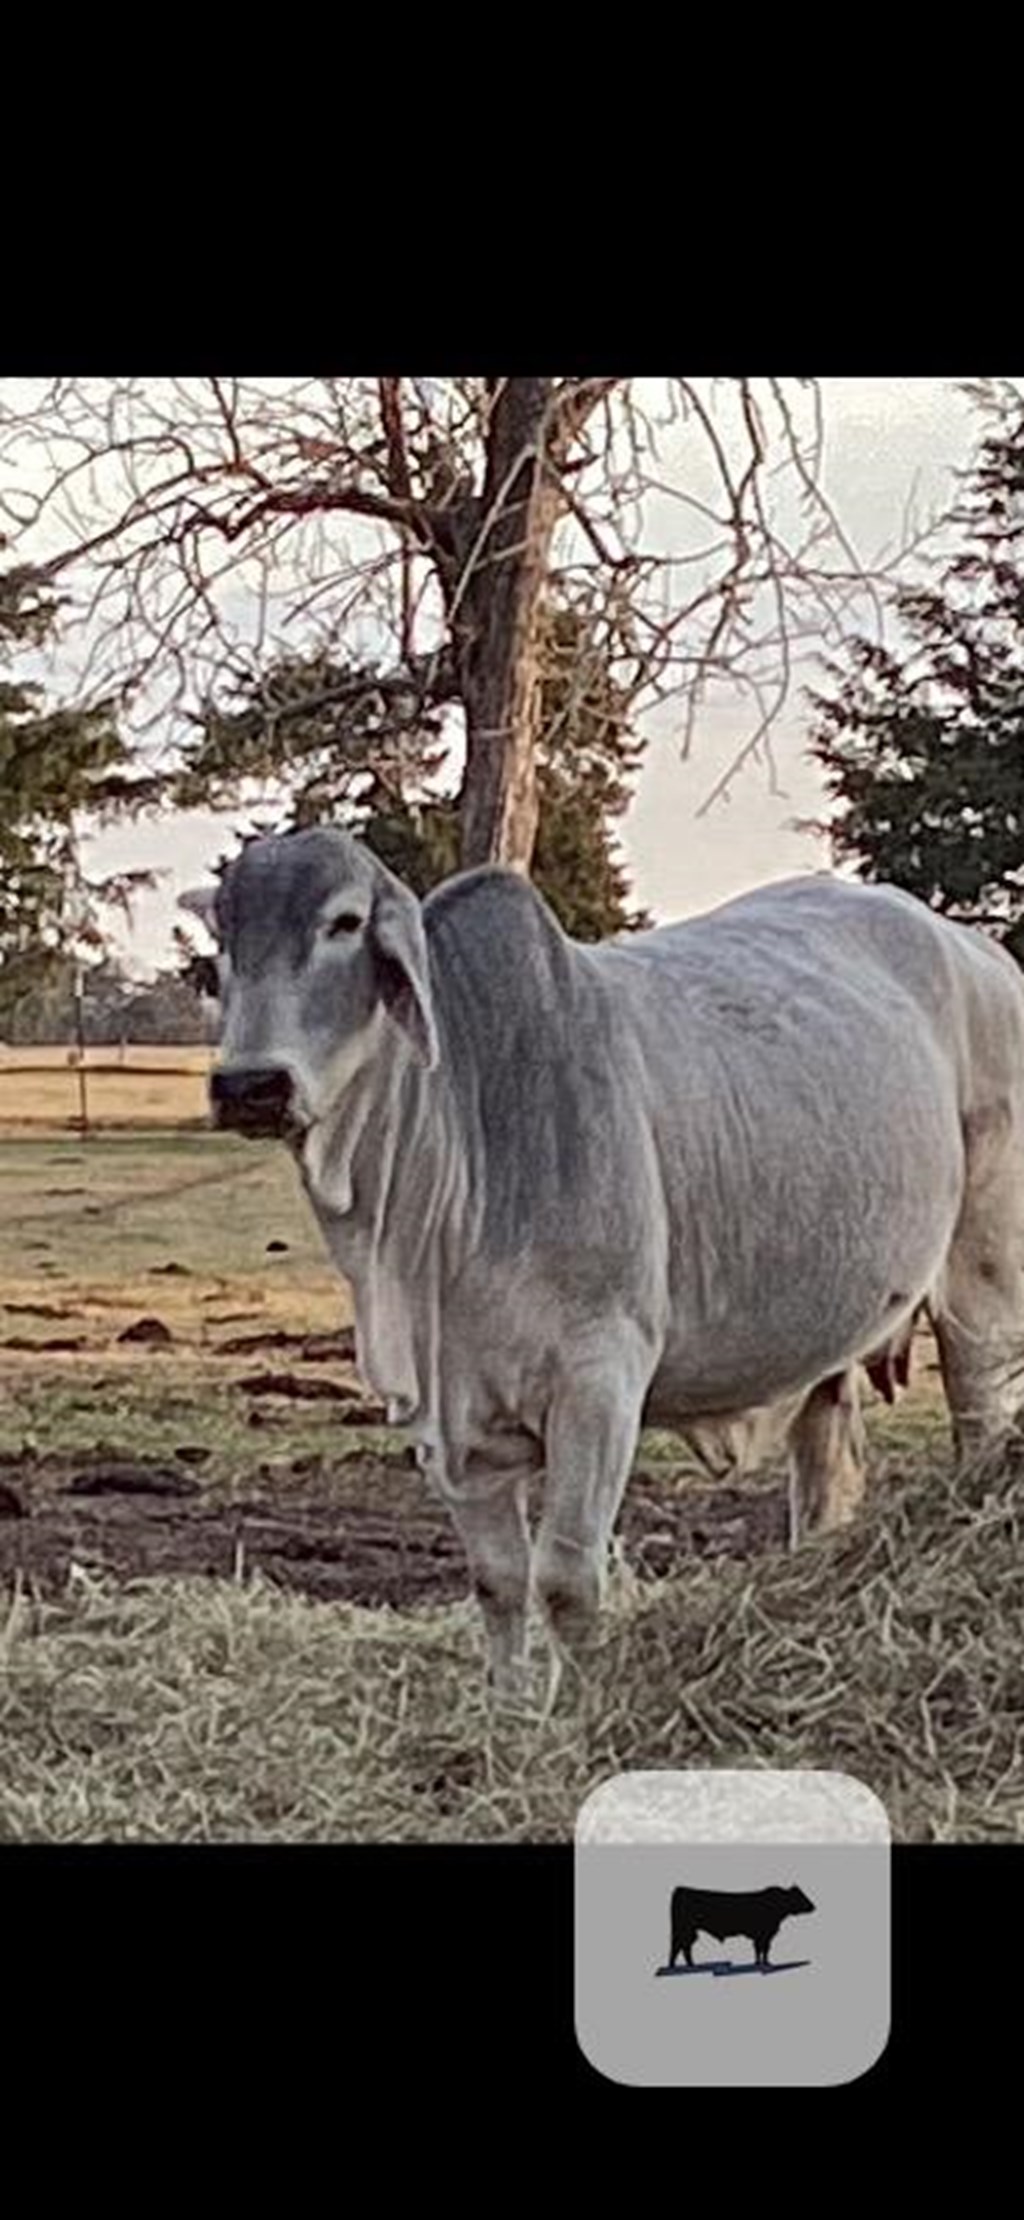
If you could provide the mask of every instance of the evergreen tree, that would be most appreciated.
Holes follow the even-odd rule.
[[[259,677],[245,680],[229,710],[210,708],[174,792],[182,805],[236,803],[247,780],[279,782],[287,796],[287,823],[301,826],[329,820],[349,825],[388,866],[421,895],[460,866],[459,803],[432,791],[448,757],[442,714],[455,693],[444,658],[396,684],[369,666],[323,656],[280,659]],[[586,941],[649,924],[649,918],[631,907],[626,868],[617,853],[615,828],[629,803],[644,744],[629,729],[627,696],[616,684],[601,644],[571,607],[545,614],[542,630],[542,685],[538,772],[540,814],[532,877],[570,934]]]
[[[77,951],[99,942],[98,902],[124,888],[125,881],[92,888],[83,880],[77,861],[75,833],[77,814],[102,807],[108,775],[114,779],[127,758],[109,703],[87,708],[46,706],[39,686],[10,676],[0,680],[0,1015],[5,1015],[27,995],[41,987],[73,943]],[[19,651],[42,647],[54,631],[57,610],[23,571],[0,574],[0,664],[9,665]]]
[[[837,807],[826,823],[835,856],[857,862],[865,878],[896,883],[952,917],[986,926],[1024,958],[1024,397],[1010,385],[970,388],[983,416],[984,430],[975,464],[964,478],[964,494],[949,517],[961,543],[932,586],[899,589],[893,605],[908,644],[898,652],[858,637],[842,662],[829,665],[832,692],[815,694],[812,752],[824,769],[826,789]]]

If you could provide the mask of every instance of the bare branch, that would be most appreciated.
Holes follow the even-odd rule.
[[[388,483],[391,496],[406,504],[413,499],[402,417],[399,378],[383,377],[378,381],[380,400],[380,413],[386,441],[388,460]]]
[[[156,733],[169,757],[186,714],[289,644],[341,643],[354,657],[439,673],[453,654],[465,701],[515,599],[508,586],[529,571],[532,592],[580,611],[607,649],[638,716],[656,703],[677,705],[681,750],[696,748],[705,704],[730,689],[748,727],[704,804],[720,799],[750,760],[764,759],[801,656],[866,616],[880,629],[879,587],[927,536],[908,509],[898,548],[862,562],[823,485],[823,400],[814,381],[451,378],[215,379],[70,379],[0,392],[0,523],[9,560],[70,594],[63,648],[84,688],[125,697],[135,734]]]

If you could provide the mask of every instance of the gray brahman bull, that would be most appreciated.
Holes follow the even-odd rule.
[[[558,1654],[582,1659],[600,1598],[608,1545],[643,1423],[663,1425],[741,1461],[773,1437],[789,1439],[794,1531],[849,1519],[864,1484],[856,1366],[899,1377],[917,1311],[931,1316],[960,1452],[1012,1426],[1024,1389],[1024,980],[1004,952],[897,891],[814,875],[766,887],[696,919],[592,947],[571,942],[527,880],[492,867],[454,877],[421,903],[350,834],[318,829],[249,841],[213,891],[183,900],[215,925],[225,1027],[211,1094],[218,1125],[288,1141],[331,1253],[354,1291],[360,1370],[419,1441],[422,1463],[461,1531],[488,1638],[492,1684],[509,1691],[520,1682],[531,1559],[526,1497],[531,1472],[547,1475],[531,1567]]]

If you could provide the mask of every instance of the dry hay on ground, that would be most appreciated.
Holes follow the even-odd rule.
[[[488,1713],[475,1615],[467,1604],[410,1613],[311,1603],[257,1583],[140,1581],[121,1589],[79,1573],[51,1605],[16,1593],[0,1626],[0,1835],[7,1839],[542,1841],[571,1839],[577,1809],[592,1786],[623,1768],[731,1764],[848,1769],[882,1796],[898,1841],[1020,1841],[1024,1835],[1024,1560],[1024,1442],[1000,1459],[954,1480],[944,1462],[920,1465],[877,1485],[861,1523],[836,1538],[751,1565],[704,1563],[640,1592],[629,1583],[605,1621],[586,1701],[543,1722]]]

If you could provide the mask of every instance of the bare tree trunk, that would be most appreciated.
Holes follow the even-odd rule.
[[[466,763],[461,802],[462,866],[497,861],[529,873],[539,819],[535,759],[541,701],[538,633],[552,539],[560,508],[560,486],[545,466],[554,390],[554,379],[507,379],[493,403],[482,506],[485,538],[467,584],[467,611],[472,631],[463,670],[466,719]]]
[[[460,802],[462,867],[497,861],[527,873],[532,859],[538,818],[535,760],[541,698],[538,635],[552,537],[561,506],[560,486],[548,458],[555,380],[520,378],[504,380],[495,392],[488,434],[486,473],[482,496],[463,485],[450,488],[448,509],[434,512],[436,540],[444,547],[441,568],[466,721],[466,760]]]

